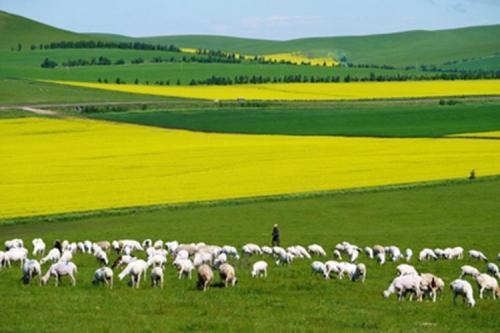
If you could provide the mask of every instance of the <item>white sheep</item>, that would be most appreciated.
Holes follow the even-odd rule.
[[[328,277],[328,278],[330,277],[332,272],[333,272],[338,275],[340,271],[339,267],[339,263],[336,261],[331,260],[326,262],[325,263],[325,278]]]
[[[0,268],[5,267],[3,266],[7,266],[6,258],[5,253],[6,252],[0,251]]]
[[[500,279],[500,274],[499,267],[494,263],[491,262],[487,264],[487,272],[493,276]]]
[[[41,255],[43,256],[45,254],[46,246],[45,242],[40,238],[36,238],[32,240],[33,248],[33,249],[32,256]]]
[[[111,248],[111,243],[108,241],[99,241],[95,243],[95,244],[104,251],[107,252],[109,252]]]
[[[213,257],[211,253],[202,251],[204,252],[196,252],[194,256],[193,263],[195,267],[196,267],[200,266],[204,264],[211,265],[213,261]]]
[[[55,286],[58,287],[60,280],[62,276],[69,276],[72,282],[72,285],[75,286],[76,284],[76,278],[75,276],[77,272],[77,267],[74,263],[70,262],[58,262],[51,265],[47,272],[41,279],[41,284],[45,286],[52,275],[55,279]]]
[[[174,260],[173,264],[176,268],[178,272],[178,277],[180,280],[183,276],[187,276],[190,280],[192,277],[192,271],[194,270],[194,266],[191,260],[189,259],[178,259],[178,258]]]
[[[476,302],[474,299],[473,294],[473,289],[471,285],[468,281],[460,279],[455,279],[450,285],[451,290],[452,288],[453,296],[453,304],[456,304],[456,298],[457,296],[461,296],[463,297],[463,301],[467,303],[470,307],[474,307]]]
[[[22,279],[24,283],[25,284],[29,284],[32,279],[36,276],[40,277],[42,273],[40,264],[37,260],[33,259],[26,259],[23,265],[23,275]]]
[[[468,265],[463,265],[461,268],[461,273],[459,277],[459,279],[462,279],[464,276],[469,275],[473,277],[474,277],[480,274],[480,271],[476,268],[472,266]]]
[[[204,291],[206,291],[211,283],[212,283],[214,275],[212,270],[210,266],[204,264],[198,267],[198,287]]]
[[[123,280],[126,276],[130,274],[131,278],[131,286],[137,288],[139,288],[142,275],[144,274],[144,277],[146,277],[146,271],[148,267],[148,266],[147,262],[141,259],[137,259],[129,263],[123,271],[118,276],[120,280]]]
[[[365,281],[366,273],[366,267],[364,264],[360,264],[356,265],[351,263],[344,262],[340,262],[338,266],[339,271],[338,276],[341,280],[343,277],[345,273],[351,281],[355,281],[360,278],[363,283]]]
[[[170,242],[165,242],[165,246],[168,251],[170,254],[174,254],[176,250],[179,245],[178,241],[168,241]]]
[[[304,247],[300,245],[296,245],[295,248],[300,254],[303,258],[304,257],[308,259],[311,259],[311,255],[308,252]]]
[[[324,277],[328,279],[329,277],[327,273],[327,269],[324,263],[323,263],[319,261],[315,261],[311,263],[311,270],[313,274],[320,274]]]
[[[98,250],[94,252],[94,255],[98,262],[102,264],[107,266],[109,263],[109,261],[106,252],[99,248]]]
[[[70,262],[72,260],[73,256],[71,251],[69,250],[64,250],[59,259],[59,262]]]
[[[418,273],[415,268],[411,265],[407,264],[401,264],[396,267],[396,270],[399,276],[408,275],[418,275]]]
[[[214,264],[213,262],[214,267],[218,268],[218,267],[227,262],[227,257],[226,253],[222,252],[214,259]]]
[[[386,258],[385,252],[379,252],[375,255],[377,262],[381,265],[385,264]]]
[[[413,256],[413,252],[412,249],[408,248],[405,251],[405,255],[407,263],[408,262],[410,262]]]
[[[93,284],[98,285],[101,283],[103,283],[109,286],[111,290],[113,287],[113,276],[114,274],[111,268],[107,267],[102,267],[98,269],[95,272],[92,282]]]
[[[152,287],[159,287],[162,289],[163,289],[164,283],[164,276],[163,269],[160,267],[153,267],[153,268],[151,271],[151,281]]]
[[[326,256],[326,253],[322,246],[321,246],[317,244],[312,244],[307,247],[308,252],[312,255],[323,256],[323,257]]]
[[[390,254],[391,255],[391,259],[394,263],[395,262],[403,258],[404,258],[400,250],[397,246],[392,245],[392,246],[387,247],[386,252]]]
[[[176,251],[175,259],[188,259],[189,257],[189,252],[186,250],[181,250],[177,252]]]
[[[148,257],[148,258],[147,262],[149,266],[154,267],[159,267],[163,269],[165,266],[167,262],[167,258],[164,256],[160,254],[153,254],[152,256]]]
[[[221,251],[227,255],[232,256],[237,260],[239,260],[240,257],[238,252],[236,248],[234,246],[224,245]]]
[[[419,276],[423,279],[421,281],[420,288],[423,292],[422,297],[424,294],[428,294],[431,298],[433,302],[436,302],[437,297],[438,293],[441,293],[444,289],[445,285],[444,281],[440,278],[432,274],[428,273],[423,273]]]
[[[253,264],[252,269],[251,276],[255,278],[255,277],[259,277],[263,276],[264,278],[267,277],[267,270],[268,264],[264,261],[257,261],[257,262]]]
[[[147,249],[151,247],[152,247],[152,240],[150,239],[145,239],[142,243],[142,247],[145,249]]]
[[[486,262],[488,261],[487,257],[480,251],[476,250],[471,250],[467,253],[469,253],[469,257],[470,257],[477,260],[482,260]]]
[[[271,247],[267,246],[262,246],[261,249],[263,253],[264,254],[269,255],[273,255],[273,249]]]
[[[371,259],[374,259],[374,253],[372,248],[367,246],[367,247],[364,248],[364,251],[367,257]]]
[[[44,263],[49,261],[53,263],[54,263],[60,260],[61,254],[60,250],[57,248],[52,248],[45,257],[43,257],[40,261],[40,262],[43,266]]]
[[[245,245],[242,248],[242,252],[247,255],[250,256],[254,254],[262,255],[263,252],[259,246],[255,244],[250,243]]]
[[[485,273],[477,275],[476,274],[475,278],[479,288],[479,295],[481,300],[483,298],[483,294],[485,290],[491,290],[493,299],[496,299],[497,296],[500,297],[500,288],[499,288],[497,279]]]
[[[278,258],[276,262],[277,265],[290,265],[293,261],[294,257],[293,254],[292,254],[288,252],[284,252],[284,253],[279,254]]]
[[[338,260],[342,260],[342,257],[341,252],[337,249],[336,248],[333,252],[333,257]]]
[[[127,265],[131,262],[137,260],[137,258],[129,255],[122,255],[118,257],[112,265],[111,268],[113,268],[118,267],[123,265]]]
[[[410,293],[410,300],[412,300],[414,294],[419,301],[422,293],[420,286],[422,278],[418,275],[402,275],[404,276],[399,276],[394,279],[389,286],[383,293],[384,298],[388,298],[392,293],[397,293],[399,301],[402,301],[407,293]]]
[[[13,247],[4,254],[4,262],[9,266],[7,267],[11,267],[11,262],[19,261],[20,263],[20,267],[22,267],[24,263],[25,260],[27,259],[28,251],[27,249],[20,247]]]
[[[237,282],[237,280],[235,271],[234,267],[227,263],[223,263],[219,268],[219,270],[221,281],[225,284],[223,285],[227,288],[230,283],[234,287]]]
[[[420,260],[418,261],[423,261],[432,259],[437,260],[438,258],[438,257],[432,249],[428,248],[425,248],[420,251],[418,259]]]
[[[14,239],[10,240],[4,241],[5,251],[9,251],[10,249],[19,248],[24,248],[24,244],[22,239]]]
[[[453,248],[452,248],[449,254],[448,260],[449,259],[463,259],[464,248],[458,246]]]

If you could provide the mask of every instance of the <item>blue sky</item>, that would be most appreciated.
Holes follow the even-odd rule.
[[[359,35],[421,29],[429,30],[500,23],[500,0],[296,0],[211,0],[87,0],[83,1],[69,0],[0,0],[0,9],[21,15],[62,28],[79,32],[106,32],[137,36],[188,34],[211,34],[273,39],[287,39],[316,36]]]

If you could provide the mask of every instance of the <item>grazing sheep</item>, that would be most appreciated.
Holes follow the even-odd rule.
[[[406,260],[408,262],[410,262],[413,256],[413,252],[412,249],[408,248],[405,250]]]
[[[376,255],[376,259],[379,264],[382,265],[385,263],[386,259],[386,257],[385,252],[378,252]]]
[[[436,302],[437,297],[438,293],[441,293],[444,289],[445,285],[443,280],[440,278],[432,274],[428,273],[424,273],[419,276],[423,279],[421,281],[420,288],[423,292],[422,296],[428,294],[431,298],[433,302]]]
[[[387,247],[386,253],[389,253],[391,256],[391,260],[394,262],[404,258],[400,250],[397,246],[391,246]]]
[[[406,264],[401,264],[396,267],[397,272],[399,276],[408,275],[418,275],[418,273],[414,267],[410,265]]]
[[[261,249],[263,253],[264,254],[269,255],[273,255],[273,249],[271,247],[267,246],[262,246]]]
[[[148,267],[148,266],[147,262],[141,259],[137,259],[129,263],[123,271],[118,276],[120,280],[123,280],[126,276],[130,274],[131,278],[131,286],[137,288],[139,288],[142,275],[146,276],[146,271]]]
[[[255,244],[250,243],[245,245],[242,248],[242,252],[247,255],[250,256],[254,254],[262,255],[263,252],[259,246]]]
[[[350,262],[353,263],[356,261],[359,256],[360,251],[356,248],[349,248],[350,250],[349,249],[348,253],[350,257]]]
[[[180,244],[176,241],[172,241],[168,242],[165,242],[165,246],[168,251],[170,254],[174,254],[176,250],[179,245]]]
[[[374,245],[373,248],[373,252],[375,256],[380,253],[384,253],[385,255],[385,248],[381,245]]]
[[[104,251],[107,252],[109,252],[111,248],[111,243],[108,241],[98,241],[100,242],[96,242],[95,244]]]
[[[71,261],[73,257],[72,252],[68,250],[64,250],[59,259],[59,262],[69,262]]]
[[[326,256],[326,253],[324,249],[320,245],[316,244],[311,244],[313,245],[309,245],[307,248],[308,251],[311,255]]]
[[[264,261],[257,261],[257,262],[253,264],[252,269],[251,276],[255,278],[256,277],[261,277],[261,276],[265,278],[267,277],[267,270],[268,264]]]
[[[175,256],[175,259],[188,259],[189,257],[189,252],[186,250],[181,250],[177,252]]]
[[[239,260],[240,257],[238,252],[236,248],[234,246],[224,245],[222,248],[221,252],[224,253],[229,256],[233,256],[236,260]]]
[[[111,268],[107,267],[102,267],[98,269],[95,272],[92,282],[94,285],[98,285],[101,283],[103,283],[110,286],[110,289],[114,288],[113,287],[113,276],[114,274]]]
[[[333,252],[333,254],[334,258],[338,260],[342,260],[342,257],[341,252],[337,249],[336,248]]]
[[[163,249],[164,243],[162,240],[156,240],[153,244],[153,248],[159,250],[159,249]]]
[[[273,253],[276,257],[285,256],[287,251],[283,248],[278,246],[274,246],[273,248],[272,246]]]
[[[283,252],[285,253],[280,253],[276,262],[276,265],[290,265],[292,262],[294,258],[293,254],[292,254],[288,252]]]
[[[146,249],[150,248],[151,246],[152,248],[152,240],[150,239],[145,239],[142,243],[142,247]]]
[[[159,267],[163,269],[165,266],[167,262],[167,258],[164,256],[160,254],[154,254],[154,255],[149,257],[147,261],[148,265],[152,267]]]
[[[37,260],[33,259],[26,259],[23,265],[23,275],[22,279],[24,283],[25,284],[29,284],[32,279],[36,276],[41,276],[42,273],[40,264]]]
[[[339,264],[337,261],[330,260],[330,261],[325,262],[325,278],[329,278],[331,276],[331,272],[333,272],[338,275],[340,271]]]
[[[364,251],[366,255],[367,256],[369,257],[367,258],[374,259],[374,253],[372,248],[367,246],[367,247],[364,248]]]
[[[355,281],[360,278],[362,282],[364,282],[366,275],[366,267],[364,264],[360,264],[356,265],[351,263],[343,262],[342,262],[338,264],[339,271],[338,276],[341,280],[343,277],[345,273],[351,281]]]
[[[498,266],[494,263],[491,262],[487,264],[487,269],[488,273],[495,277],[500,279],[500,272]]]
[[[423,261],[432,259],[437,260],[438,258],[438,257],[432,249],[428,248],[425,248],[421,250],[419,254],[419,261]]]
[[[308,259],[311,259],[311,255],[308,252],[304,247],[300,245],[296,245],[295,248],[300,254],[302,258],[303,257],[304,257]]]
[[[173,263],[173,264],[176,268],[178,271],[178,277],[180,280],[183,276],[187,276],[190,280],[192,277],[192,271],[194,270],[194,266],[190,259],[175,259]]]
[[[24,245],[23,240],[19,239],[14,239],[10,240],[4,241],[5,251],[8,251],[15,248],[24,248]]]
[[[213,272],[211,268],[211,267],[206,264],[202,264],[198,269],[198,287],[204,291],[206,291],[211,283],[212,283],[214,276]]]
[[[9,266],[7,267],[11,267],[11,262],[19,261],[20,263],[20,267],[22,267],[25,260],[27,259],[28,251],[27,249],[20,247],[12,247],[11,249],[4,253],[4,262]]]
[[[469,253],[469,257],[473,258],[471,259],[482,260],[486,262],[488,261],[487,257],[480,251],[476,250],[471,250],[467,253]]]
[[[471,285],[468,281],[460,279],[455,279],[450,285],[451,290],[452,288],[453,296],[453,304],[456,304],[456,297],[458,296],[462,296],[463,298],[464,303],[467,302],[467,306],[474,307],[476,302],[473,297],[473,289]]]
[[[353,277],[352,281],[354,281],[358,279],[361,279],[361,282],[364,283],[366,278],[367,271],[366,267],[363,263],[359,263],[358,265],[357,263],[355,275]]]
[[[194,266],[196,267],[200,266],[204,264],[211,265],[213,261],[213,257],[211,253],[207,252],[197,252],[194,257],[193,262]]]
[[[474,277],[480,274],[479,270],[476,268],[472,266],[467,265],[463,265],[461,268],[461,273],[459,277],[459,279],[462,279],[464,276],[469,275],[473,277]]]
[[[62,276],[69,276],[72,282],[72,285],[75,286],[76,282],[75,274],[77,273],[77,267],[74,263],[70,262],[58,262],[51,265],[47,272],[41,279],[41,284],[45,286],[52,275],[55,279],[55,286],[58,287]]]
[[[131,262],[137,260],[137,258],[129,255],[121,255],[115,260],[111,267],[113,270],[116,266],[117,267],[124,265],[128,265]]]
[[[7,265],[5,258],[6,256],[5,257],[5,252],[1,251],[0,252],[0,268],[1,268]]]
[[[453,248],[452,248],[449,254],[448,260],[449,259],[463,259],[463,257],[464,249],[461,247],[455,247]]]
[[[38,255],[42,255],[42,257],[45,253],[46,245],[44,241],[40,238],[34,238],[32,242],[33,246],[33,250],[32,255],[34,256]]]
[[[445,250],[444,250],[440,248],[436,248],[433,250],[435,254],[438,258],[445,258]]]
[[[221,281],[225,284],[223,285],[227,288],[230,283],[234,287],[237,282],[237,280],[235,271],[234,267],[227,263],[223,263],[219,268],[219,270]]]
[[[227,255],[225,253],[221,253],[215,258],[213,266],[217,268],[219,267],[223,264],[227,262]]]
[[[105,265],[106,267],[109,263],[109,261],[106,252],[99,248],[99,250],[95,251],[94,254],[95,257],[100,264],[101,262],[101,265]]]
[[[479,288],[479,295],[481,300],[483,297],[483,292],[486,290],[491,290],[493,299],[496,299],[497,296],[500,297],[500,288],[499,288],[497,279],[485,273],[477,275],[476,274],[475,278]]]
[[[161,267],[154,267],[151,271],[151,281],[152,287],[159,287],[162,289],[163,289],[164,283],[164,275],[163,271]]]
[[[323,263],[319,261],[315,261],[311,263],[311,268],[312,274],[320,274],[324,277],[328,279],[329,277],[327,273],[327,269],[324,263]]]
[[[418,275],[405,275],[401,276],[395,278],[391,283],[389,287],[383,293],[384,298],[388,298],[392,293],[397,293],[399,301],[402,301],[407,293],[410,293],[410,302],[414,294],[419,301],[422,293],[420,287],[422,278]]]
[[[54,263],[60,260],[61,254],[60,250],[57,248],[52,248],[47,255],[40,260],[40,264],[42,264],[42,265],[46,262],[50,261],[53,263]]]

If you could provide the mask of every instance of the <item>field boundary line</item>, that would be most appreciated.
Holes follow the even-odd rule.
[[[170,210],[191,209],[211,207],[223,207],[259,203],[298,200],[340,196],[354,194],[365,194],[385,192],[449,186],[492,182],[500,180],[500,175],[487,176],[479,177],[473,180],[466,178],[431,181],[380,186],[364,187],[349,189],[331,190],[312,192],[304,192],[252,197],[247,197],[215,200],[199,201],[180,203],[162,204],[135,206],[94,210],[57,214],[0,219],[0,226],[25,224],[30,223],[55,222],[63,222],[71,220],[77,220],[94,217],[120,216],[146,212],[151,212],[161,210]]]

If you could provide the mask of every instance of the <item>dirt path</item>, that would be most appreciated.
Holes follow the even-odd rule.
[[[23,107],[22,110],[30,112],[41,115],[55,116],[59,114],[58,113],[54,111],[47,110],[30,107]]]

